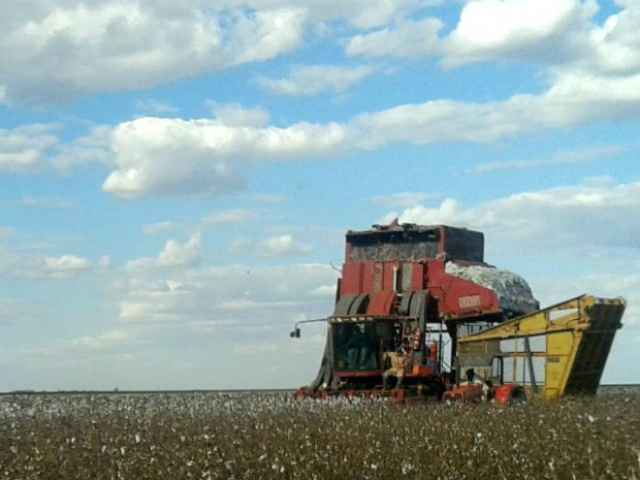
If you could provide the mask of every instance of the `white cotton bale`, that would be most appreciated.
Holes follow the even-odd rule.
[[[495,291],[501,308],[510,318],[528,313],[539,309],[539,302],[535,299],[527,282],[519,275],[487,265],[463,265],[450,261],[445,264],[446,273]]]

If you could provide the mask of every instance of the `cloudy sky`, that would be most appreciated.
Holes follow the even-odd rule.
[[[424,224],[444,223],[484,231],[486,261],[524,276],[543,306],[585,293],[626,297],[629,304],[603,379],[607,383],[640,382],[640,0],[513,0],[440,1],[436,0],[185,0],[181,1],[63,0],[4,0],[0,26],[0,385],[0,390],[246,388],[297,387],[314,377],[323,345],[323,327],[308,327],[299,341],[287,338],[293,321],[330,315],[346,231],[393,219]]]

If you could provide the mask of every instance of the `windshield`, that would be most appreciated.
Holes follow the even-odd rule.
[[[381,370],[381,352],[394,349],[394,329],[400,327],[400,323],[387,321],[384,322],[350,323],[333,325],[334,358],[336,371],[341,372],[361,372]]]

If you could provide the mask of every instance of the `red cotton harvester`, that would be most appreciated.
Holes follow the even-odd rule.
[[[541,311],[528,285],[520,276],[484,263],[484,236],[481,232],[441,225],[425,226],[394,223],[387,226],[374,225],[371,230],[347,232],[345,260],[338,283],[334,313],[327,320],[327,339],[319,371],[312,384],[297,391],[296,398],[325,398],[338,395],[355,396],[390,396],[398,400],[433,397],[464,402],[486,400],[507,402],[521,396],[525,388],[549,398],[572,392],[595,393],[615,332],[619,327],[625,304],[623,299],[599,299],[584,295]],[[296,324],[292,337],[299,338],[302,321]]]

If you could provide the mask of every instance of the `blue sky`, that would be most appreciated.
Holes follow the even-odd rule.
[[[393,220],[426,224],[445,223],[485,232],[485,261],[524,276],[543,306],[585,293],[628,299],[624,328],[618,333],[603,380],[608,383],[640,382],[640,29],[639,1],[516,0],[434,1],[243,0],[160,2],[9,0],[0,19],[0,309],[0,389],[144,389],[297,387],[314,377],[323,345],[323,328],[311,326],[300,341],[289,341],[288,332],[294,321],[330,315],[346,231]]]

